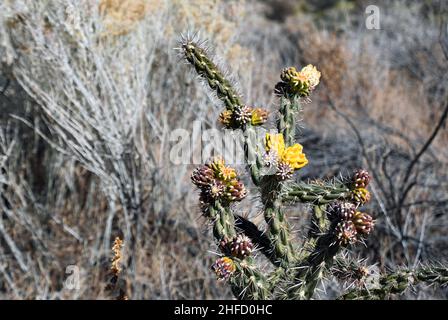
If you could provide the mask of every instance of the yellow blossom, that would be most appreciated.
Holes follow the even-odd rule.
[[[292,168],[295,169],[299,169],[303,167],[308,164],[308,161],[305,155],[302,151],[303,149],[302,145],[298,144],[294,144],[294,145],[289,147],[285,149],[284,153],[281,156],[281,160],[286,163]]]
[[[232,169],[234,168],[223,166],[225,167],[222,167],[220,172],[217,175],[225,181],[229,181],[235,178],[236,178],[237,175],[235,169]]]
[[[266,151],[269,152],[273,149],[279,156],[284,153],[285,147],[284,139],[282,134],[274,134],[272,135],[268,133],[266,135],[265,141]]]
[[[321,75],[321,72],[318,71],[316,67],[310,64],[306,66],[298,73],[302,75],[302,76],[308,83],[310,88],[314,88],[315,87],[319,84]]]
[[[274,134],[272,135],[268,133],[265,140],[266,150],[267,152],[271,152],[273,150],[276,152],[280,161],[289,165],[293,169],[299,169],[307,165],[308,161],[305,154],[303,152],[303,147],[299,144],[295,144],[289,147],[285,148],[284,138],[282,134]]]
[[[229,181],[233,179],[237,176],[236,170],[232,168],[225,165],[225,160],[220,157],[216,157],[212,162],[210,165],[211,167],[214,171],[216,176],[224,181]]]

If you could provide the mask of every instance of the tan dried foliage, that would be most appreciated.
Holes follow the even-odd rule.
[[[101,0],[99,6],[100,13],[103,17],[103,22],[109,35],[117,36],[126,34],[133,30],[138,23],[143,20],[148,13],[154,10],[158,10],[162,4],[160,0]]]

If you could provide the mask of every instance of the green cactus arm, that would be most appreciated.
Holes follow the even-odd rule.
[[[249,237],[260,252],[273,264],[278,266],[279,265],[278,261],[273,253],[273,248],[272,243],[267,235],[264,231],[259,229],[254,223],[247,219],[241,216],[235,214],[234,216],[235,220],[235,224],[236,228],[241,230],[245,235]]]
[[[213,222],[213,233],[216,240],[220,241],[225,238],[231,239],[236,235],[235,222],[233,214],[229,208],[222,205],[219,201],[215,201],[214,204],[210,205],[208,209],[210,218]]]
[[[212,91],[216,92],[218,97],[225,105],[229,110],[233,110],[236,107],[242,105],[241,98],[231,84],[225,77],[214,62],[209,58],[205,50],[192,41],[185,41],[182,45],[182,47],[186,60],[192,64],[198,75],[202,77],[206,81]]]
[[[248,257],[243,260],[235,261],[236,268],[236,272],[231,281],[231,288],[236,298],[243,300],[263,300],[268,299],[271,294],[270,284],[267,280],[265,275],[257,268],[253,258]]]
[[[212,91],[216,92],[219,99],[223,102],[227,109],[234,110],[235,108],[243,105],[242,99],[232,85],[230,81],[226,79],[215,63],[210,59],[204,49],[192,41],[186,41],[181,45],[186,59],[195,69],[196,72],[201,78],[205,80]],[[242,128],[244,136],[244,148],[245,160],[249,168],[253,183],[257,186],[259,185],[260,175],[260,171],[262,167],[261,157],[256,147],[256,134],[254,128],[249,124],[248,124]]]
[[[282,96],[280,102],[280,106],[279,111],[280,115],[277,124],[278,132],[283,134],[284,140],[287,146],[293,145],[295,140],[296,126],[296,116],[297,112],[301,110],[301,106],[300,101],[298,96],[293,95],[288,97]]]
[[[327,205],[314,205],[310,221],[310,225],[308,235],[308,239],[316,238],[327,231],[329,226],[329,221],[327,217],[326,208],[327,210]]]
[[[250,172],[251,178],[255,186],[260,186],[261,172],[263,165],[261,156],[260,152],[257,148],[256,144],[257,140],[256,139],[257,135],[253,126],[248,125],[243,129],[244,141],[244,150],[245,160]]]
[[[308,255],[304,262],[302,259],[294,268],[299,271],[296,274],[294,281],[296,284],[288,293],[288,298],[299,299],[311,299],[315,291],[316,286],[325,278],[326,274],[331,267],[333,263],[334,258],[339,251],[340,247],[335,241],[335,238],[333,233],[329,231],[316,239],[315,240],[314,250]]]
[[[265,276],[257,267],[252,257],[247,257],[243,259],[233,258],[236,269],[234,275],[231,277],[230,282],[232,291],[237,299],[266,299],[269,295],[269,286]],[[237,233],[236,229],[235,216],[228,206],[224,206],[218,201],[214,201],[216,202],[208,207],[208,216],[213,222],[213,233],[216,240],[220,241],[224,238],[233,238]]]
[[[402,294],[412,285],[419,283],[425,283],[429,285],[437,284],[441,286],[445,286],[448,285],[448,266],[422,266],[413,270],[405,269],[385,274],[381,276],[378,282],[378,287],[367,289],[356,289],[352,290],[338,298],[341,300],[357,300],[361,299],[366,300],[382,300],[389,299],[394,294]]]
[[[263,176],[260,184],[261,200],[264,206],[264,216],[267,226],[266,233],[271,243],[273,257],[270,259],[273,260],[275,265],[287,268],[292,264],[296,262],[296,251],[293,245],[289,222],[285,214],[282,209],[282,203],[280,195],[283,187],[283,184],[279,182],[272,176]]]
[[[424,282],[428,284],[437,284],[441,286],[448,286],[448,266],[439,265],[437,266],[431,266],[423,266],[414,270],[413,275],[416,280],[420,282]]]
[[[283,201],[292,203],[296,202],[307,203],[312,203],[316,205],[323,205],[327,204],[336,200],[340,200],[349,199],[351,196],[351,190],[345,185],[341,183],[335,184],[330,183],[326,184],[316,183],[306,183],[300,182],[290,186],[283,192],[282,197]]]
[[[334,277],[338,280],[344,282],[358,283],[359,284],[363,282],[369,274],[369,270],[363,260],[358,261],[352,258],[348,255],[337,255],[334,259],[333,267],[329,270]]]
[[[295,251],[291,237],[290,226],[285,215],[279,206],[275,205],[265,207],[265,219],[268,226],[268,236],[272,244],[273,249],[273,258],[275,262],[275,265],[279,265],[287,268],[296,261],[296,256]]]

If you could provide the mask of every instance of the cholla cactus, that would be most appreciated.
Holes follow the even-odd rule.
[[[243,131],[246,162],[252,181],[264,207],[263,212],[267,227],[263,231],[247,220],[240,224],[243,218],[237,213],[235,203],[243,199],[247,193],[234,169],[226,165],[222,159],[217,159],[196,169],[192,175],[192,181],[200,190],[200,198],[203,215],[213,222],[213,233],[223,256],[211,266],[220,280],[227,280],[237,298],[246,299],[312,299],[319,283],[332,274],[343,279],[354,278],[360,283],[366,275],[366,268],[348,260],[347,251],[370,235],[374,227],[374,219],[368,214],[361,211],[361,207],[371,199],[368,187],[372,176],[365,170],[358,170],[350,177],[330,182],[320,181],[305,182],[292,180],[309,162],[302,145],[296,142],[296,115],[302,108],[302,99],[308,99],[319,83],[321,74],[314,66],[309,65],[298,71],[293,66],[283,70],[274,91],[281,100],[277,120],[277,133],[264,136],[264,149],[255,146],[251,137],[256,133],[253,127],[266,123],[267,113],[264,109],[248,107],[232,85],[224,76],[205,50],[188,38],[182,42],[183,53],[187,61],[191,63],[197,73],[222,102],[225,108],[219,116],[219,120],[227,129],[238,129]],[[284,207],[298,202],[310,204],[313,208],[309,221],[311,230],[302,244],[294,241]],[[254,246],[273,264],[273,270],[269,272],[256,263]],[[359,288],[343,298],[362,298],[366,293]],[[428,272],[421,279],[429,279]],[[254,161],[250,161],[249,155],[254,155]],[[384,292],[392,291],[386,288]]]

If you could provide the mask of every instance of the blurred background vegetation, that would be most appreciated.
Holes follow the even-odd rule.
[[[105,289],[114,236],[124,237],[125,273],[130,299],[211,299],[232,298],[229,289],[216,281],[209,269],[214,257],[208,229],[201,218],[189,176],[194,165],[170,165],[170,132],[177,128],[192,130],[192,122],[197,119],[207,128],[215,127],[218,113],[212,101],[176,53],[181,33],[197,33],[214,48],[224,67],[238,82],[238,88],[250,104],[276,110],[273,88],[283,67],[313,64],[322,72],[322,82],[305,108],[300,139],[310,163],[299,175],[300,179],[328,178],[363,166],[373,174],[373,198],[368,208],[377,220],[377,227],[365,246],[353,252],[383,270],[405,266],[412,267],[421,262],[445,262],[448,251],[448,148],[448,132],[446,128],[448,68],[447,4],[443,1],[375,1],[380,10],[380,30],[367,30],[365,9],[372,1],[214,0],[133,0],[57,1],[7,0],[0,3],[0,181],[1,185],[0,218],[0,299],[107,299]],[[447,298],[447,290],[418,287],[399,299]],[[80,290],[70,290],[64,287],[67,265],[76,265],[81,269]],[[249,197],[243,204],[245,210],[262,228],[258,199]],[[332,298],[338,295],[341,284],[329,279],[320,298]],[[303,212],[290,211],[298,237],[304,233]]]

